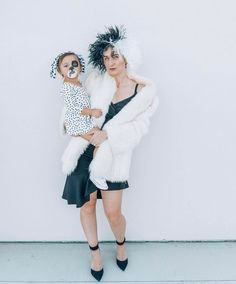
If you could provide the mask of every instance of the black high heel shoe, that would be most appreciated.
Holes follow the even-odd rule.
[[[116,262],[119,268],[124,271],[125,270],[128,263],[128,258],[122,261],[116,258]],[[116,241],[117,244],[119,245],[123,245],[125,243],[126,239],[124,236],[124,240],[121,242]]]
[[[91,268],[91,273],[94,278],[98,281],[100,281],[103,275],[103,267],[102,269],[98,271],[94,270]],[[97,245],[93,247],[89,245],[89,247],[91,250],[95,250],[99,249],[98,243]]]

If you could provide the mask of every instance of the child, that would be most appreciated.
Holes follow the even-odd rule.
[[[60,93],[63,97],[65,106],[64,123],[66,133],[71,136],[80,136],[89,141],[91,137],[94,132],[99,127],[96,127],[94,117],[98,118],[103,115],[101,109],[91,108],[89,96],[84,88],[81,83],[79,79],[80,72],[84,72],[85,68],[84,60],[81,55],[78,55],[73,52],[66,52],[58,55],[55,59],[52,65],[50,74],[52,78],[56,78],[56,71],[62,76],[63,80],[63,86]],[[108,187],[105,178],[96,176],[90,173],[90,178],[95,185],[99,188],[104,190],[108,189]],[[96,147],[92,156],[95,157],[98,147]]]

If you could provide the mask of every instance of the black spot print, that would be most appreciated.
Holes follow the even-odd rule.
[[[63,97],[66,108],[65,119],[66,130],[68,135],[82,135],[90,131],[94,126],[94,119],[89,116],[85,115],[81,115],[80,112],[85,108],[91,108],[89,97],[87,93],[84,88],[75,85],[67,82],[65,82],[60,93]]]

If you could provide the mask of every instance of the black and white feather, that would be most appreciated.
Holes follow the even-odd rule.
[[[92,67],[98,68],[101,72],[105,72],[105,66],[103,60],[103,53],[107,48],[111,47],[121,53],[125,58],[127,62],[129,70],[135,70],[139,64],[141,60],[141,54],[139,49],[137,46],[136,42],[131,40],[127,39],[126,35],[126,31],[123,25],[119,27],[117,26],[112,27],[111,25],[104,33],[97,34],[96,41],[89,46],[89,62],[94,66]]]

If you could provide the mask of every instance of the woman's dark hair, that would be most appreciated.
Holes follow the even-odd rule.
[[[115,43],[126,38],[125,33],[126,32],[123,26],[120,27],[116,26],[112,27],[111,25],[104,33],[101,33],[97,34],[95,42],[89,45],[89,62],[94,66],[92,67],[98,68],[101,72],[105,72],[105,66],[103,60],[103,52],[107,50],[109,47],[113,48]]]

